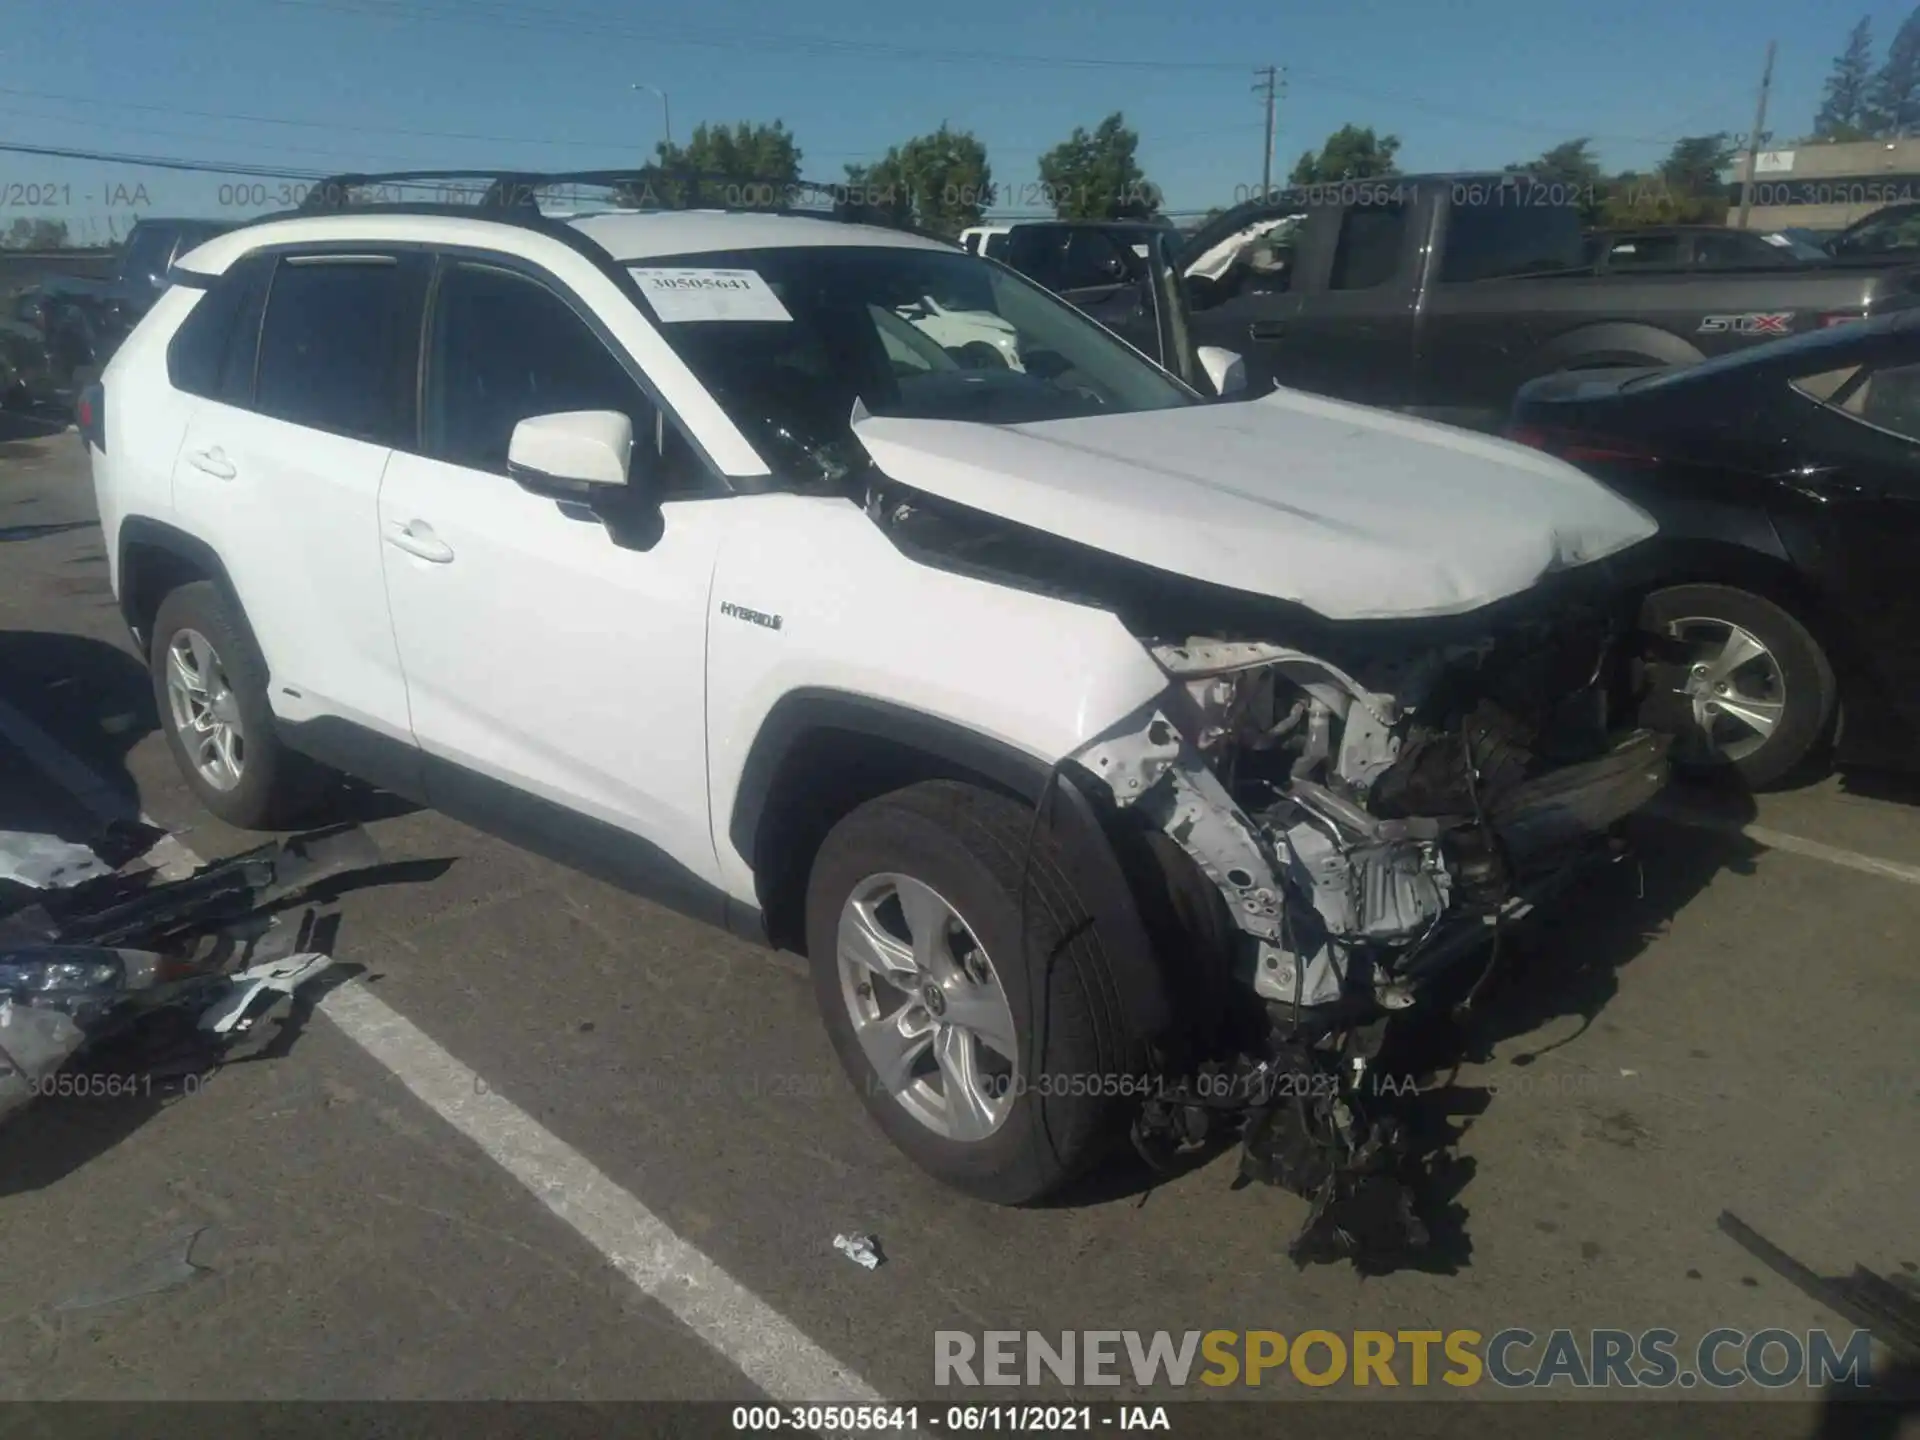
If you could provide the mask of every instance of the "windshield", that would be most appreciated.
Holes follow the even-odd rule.
[[[1198,397],[1087,317],[1011,271],[957,251],[896,247],[809,246],[651,258],[631,266],[643,293],[654,299],[663,335],[773,468],[816,482],[836,483],[864,463],[850,426],[856,402],[872,415],[1008,424],[1141,412],[1198,403]],[[724,271],[733,299],[708,301],[691,283]]]

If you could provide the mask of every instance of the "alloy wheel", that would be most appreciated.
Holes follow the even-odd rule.
[[[871,875],[854,887],[842,909],[837,932],[837,959],[841,991],[855,1034],[882,1087],[916,1120],[941,1137],[966,1144],[983,1140],[1002,1126],[1017,1095],[1018,1060],[1015,1024],[1006,994],[985,950],[954,906],[925,883],[899,873]]]
[[[212,788],[223,793],[237,788],[244,777],[246,761],[245,735],[236,698],[219,655],[206,636],[194,629],[182,629],[173,636],[166,654],[166,686],[174,729],[198,775]]]
[[[1768,742],[1784,715],[1788,696],[1784,674],[1777,658],[1751,631],[1730,622],[1708,617],[1689,617],[1670,622],[1670,632],[1690,648],[1688,675],[1681,692],[1690,698],[1696,733],[1688,739],[1693,758],[1734,763],[1749,757]]]

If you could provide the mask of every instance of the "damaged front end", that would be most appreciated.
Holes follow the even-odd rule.
[[[1262,639],[1143,640],[1172,683],[1160,702],[1109,730],[1070,759],[1105,786],[1119,810],[1172,841],[1218,893],[1231,920],[1231,964],[1259,1021],[1161,1087],[1136,1122],[1136,1142],[1151,1161],[1203,1148],[1227,1125],[1240,1127],[1243,1176],[1289,1187],[1315,1202],[1292,1252],[1298,1260],[1375,1257],[1422,1248],[1428,1237],[1400,1175],[1408,1150],[1406,1127],[1382,1097],[1373,1068],[1395,1017],[1472,1005],[1498,960],[1500,927],[1520,918],[1592,862],[1620,857],[1617,825],[1666,784],[1669,737],[1613,723],[1636,706],[1626,628],[1603,608],[1498,624],[1470,639],[1423,640],[1414,621],[1396,645],[1371,642],[1337,661]]]

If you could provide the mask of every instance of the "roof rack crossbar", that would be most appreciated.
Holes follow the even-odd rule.
[[[912,222],[910,206],[891,193],[878,197],[857,184],[776,177],[751,178],[677,166],[645,166],[556,171],[485,169],[436,169],[343,173],[315,182],[294,213],[308,215],[359,212],[473,215],[521,224],[547,221],[541,201],[567,186],[610,189],[615,208],[642,210],[717,210],[831,219],[927,234]]]

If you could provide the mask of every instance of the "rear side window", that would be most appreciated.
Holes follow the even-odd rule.
[[[1329,290],[1354,290],[1374,288],[1390,281],[1397,274],[1408,220],[1406,206],[1398,204],[1354,207],[1344,213],[1328,286]]]
[[[1582,240],[1578,210],[1564,205],[1536,205],[1518,199],[1513,203],[1458,204],[1450,207],[1439,279],[1442,283],[1471,282],[1579,268],[1593,264],[1605,242],[1597,236]]]
[[[174,388],[193,395],[243,406],[251,404],[255,353],[261,306],[272,261],[259,257],[238,261],[201,296],[168,345],[167,360],[169,379]]]
[[[1672,268],[1682,265],[1682,238],[1675,234],[1661,235],[1640,235],[1618,240],[1607,251],[1606,262],[1610,270],[1621,270],[1647,268]]]
[[[391,257],[300,256],[283,258],[273,274],[261,330],[254,408],[285,421],[383,445],[409,444],[410,388],[402,379],[403,332],[410,309],[406,271]]]

